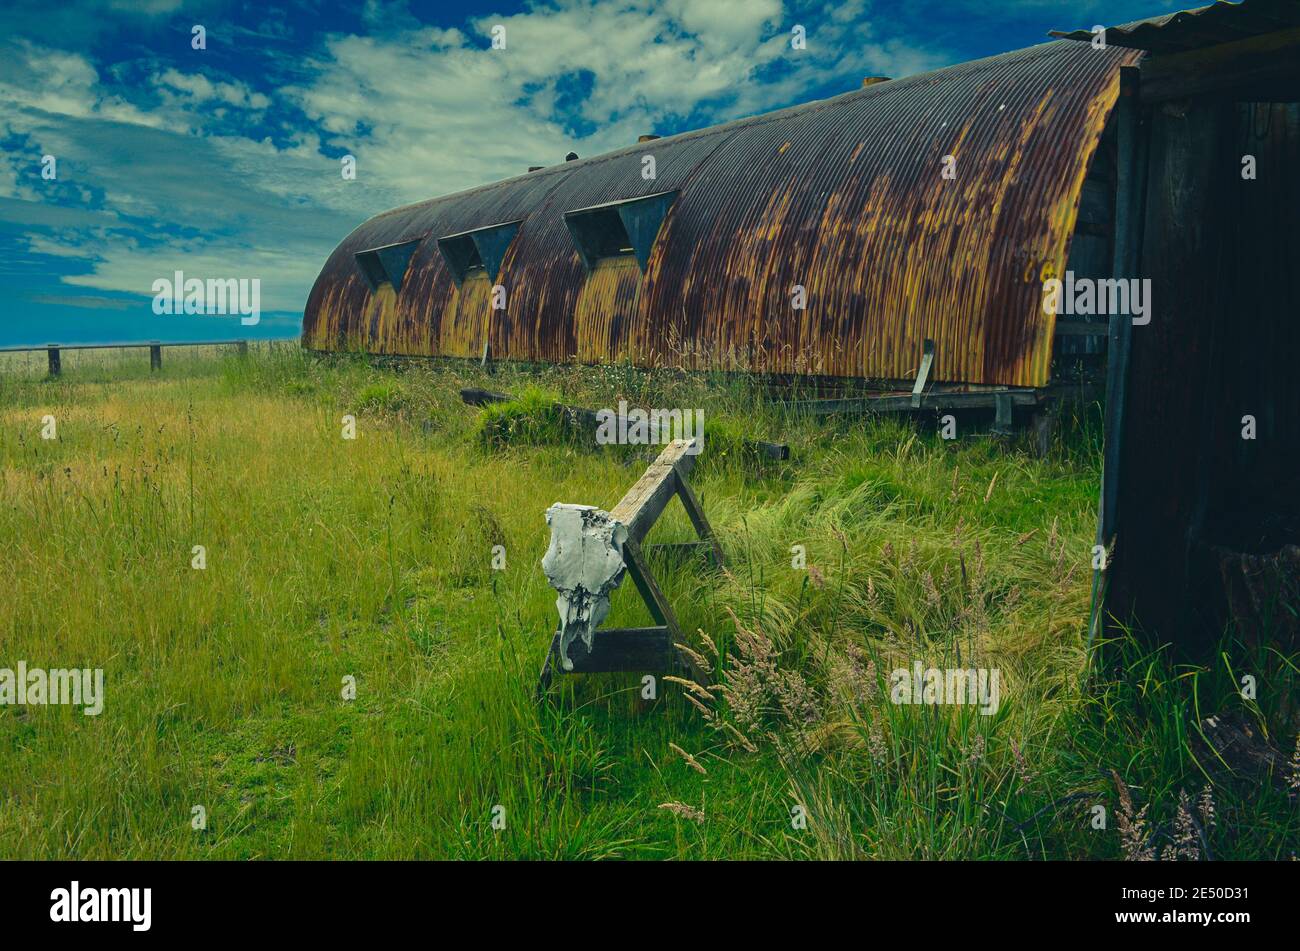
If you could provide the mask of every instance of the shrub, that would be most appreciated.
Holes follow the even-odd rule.
[[[387,380],[380,380],[366,385],[359,390],[357,396],[357,403],[360,408],[385,411],[395,411],[403,405],[404,399],[404,394],[401,388],[395,381]]]
[[[478,434],[481,443],[490,448],[503,448],[511,444],[538,445],[556,444],[569,441],[572,437],[555,394],[532,386],[524,389],[518,397],[507,402],[492,404],[484,409],[479,419]]]

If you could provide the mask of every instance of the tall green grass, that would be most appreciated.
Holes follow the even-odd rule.
[[[355,356],[315,357],[287,347],[168,357],[158,375],[124,355],[66,361],[62,379],[45,381],[43,363],[11,361],[0,367],[0,538],[7,594],[0,601],[0,666],[104,667],[108,698],[99,718],[68,708],[0,706],[0,856],[102,858],[486,858],[1121,857],[1119,773],[1158,848],[1175,834],[1179,792],[1197,797],[1209,782],[1219,813],[1210,841],[1214,857],[1283,858],[1295,850],[1300,819],[1284,785],[1235,777],[1196,758],[1195,724],[1216,711],[1251,717],[1289,756],[1295,659],[1223,647],[1227,661],[1192,671],[1120,644],[1121,660],[1090,676],[1083,649],[1097,489],[1099,432],[1095,406],[1068,419],[1047,459],[963,423],[956,443],[904,421],[796,418],[764,397],[759,379],[603,368],[499,366],[491,378],[470,364],[413,362],[379,367]],[[600,449],[546,415],[555,398],[578,406],[702,407],[709,427],[693,482],[730,558],[727,570],[653,562],[696,650],[707,633],[722,654],[718,678],[733,668],[740,629],[770,641],[773,696],[742,744],[728,728],[736,713],[720,693],[700,710],[663,679],[649,700],[637,674],[564,678],[541,705],[532,691],[555,621],[554,596],[538,566],[549,539],[542,512],[556,500],[613,506],[654,452]],[[916,658],[934,666],[998,666],[1003,678],[999,713],[890,704],[887,672]],[[790,443],[793,458],[780,464],[721,449],[754,438]],[[486,412],[460,404],[461,386],[507,391],[521,400]],[[608,626],[651,622],[631,586],[617,593]],[[651,541],[691,539],[690,521],[672,506]],[[1259,702],[1242,701],[1233,684],[1242,664],[1268,685]],[[795,683],[803,693],[793,720],[778,700]],[[1091,828],[1094,804],[1113,817],[1104,831]],[[39,438],[44,416],[55,416],[58,439]],[[191,568],[194,545],[206,547],[207,569]],[[355,418],[356,440],[343,439],[344,416]],[[206,810],[207,828],[193,829],[194,806]],[[791,567],[801,545],[807,568]]]

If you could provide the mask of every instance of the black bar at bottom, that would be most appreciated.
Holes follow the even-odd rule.
[[[98,937],[113,933],[130,941],[151,935],[163,939],[202,934],[206,940],[293,937],[296,942],[320,936],[332,947],[353,934],[373,942],[378,927],[429,928],[447,920],[484,921],[482,915],[494,911],[488,931],[503,938],[513,930],[535,940],[537,923],[554,911],[554,895],[536,887],[538,862],[464,862],[426,874],[415,864],[389,861],[228,862],[57,862],[0,862],[0,908],[7,943],[30,934]],[[873,916],[914,922],[934,913],[936,894],[957,894],[984,914],[975,918],[980,928],[1013,928],[1027,934],[1066,930],[1075,936],[1140,934],[1139,944],[1158,934],[1181,941],[1193,933],[1212,936],[1207,945],[1231,947],[1253,930],[1261,937],[1294,925],[1292,878],[1285,863],[914,862],[884,861],[863,864],[791,862],[728,863],[727,878],[759,902],[811,890],[825,902],[815,910],[790,912],[798,927],[833,933],[861,925],[864,893]],[[683,887],[706,892],[719,874],[714,863],[568,863],[553,870],[591,905],[583,927],[626,924],[626,909],[618,904],[633,889]],[[141,889],[136,895],[116,895],[117,921],[97,922],[55,920],[66,913],[74,881],[80,897],[92,889]],[[465,839],[501,836],[503,858],[512,856],[507,833],[491,829],[490,795],[482,801],[481,817],[466,819]],[[750,913],[728,928],[770,928],[774,917]],[[410,842],[405,851],[439,860],[456,854],[428,850],[429,843]],[[143,918],[144,889],[148,889],[148,932],[136,931],[126,908]],[[364,835],[339,841],[340,853],[348,854],[367,841]],[[510,895],[508,908],[492,909],[492,895]],[[787,837],[814,836],[811,826],[802,832],[784,831]],[[658,815],[654,800],[646,800],[647,818]],[[629,822],[627,836],[637,836],[638,826]]]

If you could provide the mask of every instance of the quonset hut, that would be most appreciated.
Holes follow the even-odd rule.
[[[541,169],[514,178],[379,214],[356,229],[333,252],[309,296],[303,328],[304,347],[390,354],[480,357],[486,347],[494,359],[742,369],[901,381],[915,378],[926,340],[934,341],[931,382],[1040,388],[1048,383],[1057,322],[1042,310],[1043,275],[1108,269],[1114,156],[1095,162],[1118,91],[1119,70],[1140,54],[1059,41],[908,78],[877,82],[840,96]],[[504,309],[492,309],[492,286],[504,288]],[[642,174],[653,156],[654,178]]]
[[[1300,0],[1242,0],[1107,29],[1104,49],[1086,29],[1051,43],[904,79],[875,82],[845,95],[560,165],[378,215],[348,235],[327,261],[304,310],[303,345],[313,349],[546,361],[735,368],[856,378],[906,385],[927,375],[932,390],[1006,400],[1029,392],[1034,403],[1049,383],[1054,355],[1106,352],[1106,447],[1097,541],[1111,553],[1095,579],[1094,634],[1113,619],[1203,657],[1226,627],[1254,642],[1294,647],[1300,637],[1300,392],[1293,363],[1300,348]],[[1042,308],[1044,281],[1072,272],[1076,277],[1150,281],[1149,313],[1062,319]],[[642,177],[647,155],[655,159],[655,178]]]

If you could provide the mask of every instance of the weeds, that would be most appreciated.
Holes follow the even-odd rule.
[[[0,662],[106,668],[106,711],[96,719],[55,708],[0,707],[0,852],[3,857],[914,858],[1289,858],[1299,837],[1300,746],[1292,756],[1297,660],[1224,642],[1225,664],[1185,669],[1126,640],[1102,646],[1113,658],[1090,673],[1084,652],[1100,441],[1095,408],[1068,415],[1046,460],[971,434],[954,444],[902,420],[799,419],[765,397],[759,377],[607,367],[498,367],[493,378],[467,363],[413,363],[384,369],[358,356],[313,357],[293,347],[257,347],[249,354],[170,355],[162,375],[129,360],[69,361],[55,384],[35,362],[6,364],[0,379],[0,549],[5,552],[7,597],[0,600]],[[542,513],[557,500],[612,506],[640,473],[643,457],[596,448],[554,412],[554,405],[616,406],[621,398],[634,405],[706,409],[706,447],[693,481],[730,561],[728,571],[655,565],[710,684],[667,682],[648,700],[637,676],[563,677],[545,704],[534,702],[535,677],[555,624],[554,596],[537,567],[549,541]],[[891,703],[890,673],[919,659],[932,666],[1000,668],[1005,699],[998,711]],[[1236,716],[1283,746],[1276,777],[1258,782],[1207,754],[1198,733],[1210,715]],[[518,400],[479,412],[459,401],[464,385],[510,391]],[[635,596],[619,593],[608,626],[651,624]],[[745,454],[752,438],[790,443],[793,460],[779,463]],[[670,507],[654,540],[693,538],[685,513]],[[1253,701],[1239,697],[1239,667],[1269,686]],[[39,438],[43,415],[58,418],[59,439]],[[343,416],[356,417],[357,439],[340,438]],[[206,546],[207,568],[191,568],[192,546]],[[190,827],[193,805],[209,815],[206,831]],[[355,700],[341,696],[344,677],[355,678]]]

